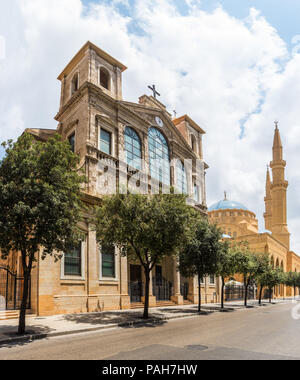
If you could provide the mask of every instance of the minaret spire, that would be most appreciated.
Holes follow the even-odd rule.
[[[273,145],[273,161],[281,161],[283,158],[283,148],[281,140],[280,133],[278,127],[279,122],[277,121],[275,121],[275,131]]]
[[[266,212],[265,221],[268,221],[269,228],[272,232],[274,237],[281,241],[289,250],[290,240],[290,236],[287,225],[287,193],[288,183],[285,179],[285,171],[286,163],[283,159],[283,148],[279,130],[278,127],[279,122],[275,120],[275,128],[273,146],[273,159],[270,165],[272,172],[272,183],[270,180],[270,197],[267,192],[268,184],[266,187]],[[268,172],[267,174],[267,184],[268,182]],[[271,213],[271,217],[266,219]],[[267,206],[269,207],[267,212]]]

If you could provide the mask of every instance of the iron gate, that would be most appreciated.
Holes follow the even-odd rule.
[[[144,285],[142,282],[136,281],[134,282],[130,282],[129,285],[129,291],[130,299],[132,303],[140,303],[144,294]]]
[[[184,300],[188,300],[189,288],[189,283],[187,282],[183,283],[181,283],[181,295],[182,295]]]
[[[244,299],[245,295],[245,287],[242,285],[230,285],[225,287],[225,301],[242,300]],[[256,295],[255,287],[253,286],[249,286],[248,289],[248,295],[247,300],[251,300],[255,299]]]
[[[170,300],[173,295],[173,284],[167,280],[163,278],[153,278],[153,294],[156,298],[157,301],[166,301]]]
[[[17,274],[12,272],[9,268],[5,267],[0,267],[0,310],[19,310],[21,307],[24,285],[24,277],[18,277]],[[30,309],[31,303],[31,282],[29,279],[28,300],[27,305],[27,309]]]

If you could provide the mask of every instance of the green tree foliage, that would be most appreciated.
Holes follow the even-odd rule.
[[[258,270],[255,277],[256,283],[259,287],[259,305],[261,305],[262,301],[263,290],[266,285],[265,286],[264,280],[266,275],[272,268],[270,263],[270,259],[268,254],[261,254],[257,256],[256,257],[258,268]]]
[[[294,298],[296,295],[296,288],[300,288],[300,273],[294,272],[289,272],[285,274],[284,279],[284,284],[288,286],[293,288],[294,294]]]
[[[221,289],[221,309],[224,309],[224,298],[225,282],[226,278],[228,278],[235,275],[237,271],[237,265],[235,255],[235,250],[231,248],[228,241],[223,241],[220,246],[219,255],[217,268],[217,272],[216,274],[221,277],[222,284]]]
[[[19,334],[25,333],[25,317],[28,294],[28,282],[37,253],[41,247],[43,260],[47,255],[53,256],[56,261],[61,257],[55,252],[63,252],[71,245],[78,243],[79,233],[77,226],[80,216],[81,203],[80,198],[80,187],[85,178],[76,170],[78,163],[78,157],[71,152],[69,144],[61,141],[61,137],[57,135],[45,143],[34,141],[30,134],[25,133],[14,144],[12,141],[2,144],[6,150],[6,154],[0,163],[0,247],[2,258],[6,258],[12,250],[21,252],[24,280],[24,289],[19,322]]]
[[[254,282],[259,275],[263,272],[264,265],[268,260],[267,254],[255,253],[250,251],[248,242],[240,242],[234,247],[236,264],[237,266],[237,272],[243,275],[245,290],[244,304],[247,308],[248,295],[248,291],[250,284]]]
[[[198,276],[198,292],[199,300],[198,311],[201,312],[201,279],[207,276],[216,274],[218,270],[218,262],[221,250],[223,248],[221,244],[222,232],[214,225],[210,225],[206,219],[198,217],[195,217],[190,226],[191,233],[188,241],[185,245],[180,253],[179,265],[180,271],[185,277],[191,277]]]
[[[276,267],[278,268],[274,268],[270,265],[266,271],[259,276],[259,282],[261,287],[266,287],[269,291],[269,302],[271,303],[272,300],[273,288],[278,285],[284,282],[284,273],[282,269],[283,268]]]
[[[186,197],[182,195],[164,195],[164,194],[149,196],[145,195],[133,194],[124,195],[118,194],[117,195],[104,198],[101,207],[98,208],[96,222],[97,239],[100,244],[114,244],[120,248],[122,255],[127,255],[129,259],[138,260],[144,269],[145,277],[145,294],[144,317],[148,319],[150,274],[154,267],[162,261],[164,257],[176,255],[180,246],[186,241],[189,230],[189,221],[193,210],[186,203]]]

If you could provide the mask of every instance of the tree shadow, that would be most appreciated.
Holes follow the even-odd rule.
[[[116,325],[120,327],[132,328],[143,327],[156,327],[165,323],[166,321],[161,314],[149,313],[149,319],[143,319],[143,312],[105,312],[101,313],[77,314],[64,315],[66,316],[62,317],[67,321],[72,322],[78,324],[89,324],[93,326],[103,326]]]
[[[39,340],[46,339],[49,333],[55,331],[55,330],[45,326],[30,326],[26,329],[26,333],[23,335],[19,335],[17,332],[18,326],[2,325],[1,328],[6,331],[1,333],[0,349],[3,348],[12,348],[18,346],[23,346],[27,345],[31,343],[35,340]]]

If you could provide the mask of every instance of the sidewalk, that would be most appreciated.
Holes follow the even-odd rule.
[[[75,314],[67,315],[59,315],[47,317],[27,317],[27,335],[21,337],[16,335],[17,328],[18,324],[18,320],[8,320],[0,321],[0,347],[4,345],[20,344],[32,341],[32,340],[64,335],[68,335],[77,333],[101,330],[118,327],[128,328],[137,327],[151,327],[164,324],[168,320],[199,315],[197,309],[197,305],[188,305],[180,306],[174,305],[174,307],[156,308],[149,309],[149,320],[142,320],[143,309],[115,311],[96,313]],[[239,310],[246,310],[243,305],[243,301],[225,303],[226,311],[231,312]],[[220,304],[207,304],[202,306],[202,314],[205,315],[220,311]],[[293,301],[292,300],[274,300],[270,305],[266,299],[264,302],[265,307],[280,303]],[[248,303],[250,308],[258,307],[258,301],[255,300]]]

